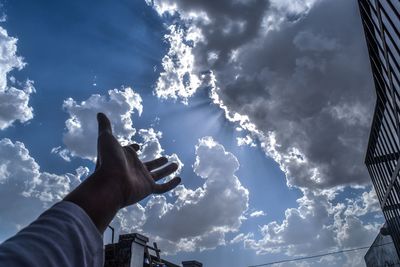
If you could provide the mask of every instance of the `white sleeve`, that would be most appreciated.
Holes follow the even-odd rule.
[[[86,212],[74,203],[66,201],[61,201],[43,213],[38,219],[9,239],[0,245],[0,266],[15,267],[25,266],[40,267],[52,266],[69,267],[92,267],[96,266],[102,267],[104,262],[103,241],[102,236]]]

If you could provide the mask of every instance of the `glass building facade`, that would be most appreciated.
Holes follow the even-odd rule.
[[[398,255],[400,255],[400,142],[400,51],[400,0],[358,0],[362,20],[371,63],[372,73],[375,85],[377,98],[365,162],[374,186],[392,238]]]

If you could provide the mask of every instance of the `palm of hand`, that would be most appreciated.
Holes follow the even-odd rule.
[[[103,114],[99,112],[98,117],[99,126],[98,149],[98,154],[96,166],[96,172],[101,173],[106,179],[110,179],[110,182],[120,187],[122,199],[122,207],[133,204],[143,199],[152,193],[161,194],[171,190],[177,186],[181,181],[178,176],[163,184],[158,184],[155,182],[171,174],[177,170],[178,166],[176,163],[171,163],[165,166],[168,162],[167,158],[163,157],[144,163],[141,162],[136,152],[139,150],[139,146],[136,144],[125,146],[121,146],[114,136],[112,135],[111,124],[107,117]]]

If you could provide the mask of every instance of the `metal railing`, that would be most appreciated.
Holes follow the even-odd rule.
[[[367,151],[365,161],[375,189],[391,235],[395,245],[398,255],[400,255],[400,140],[400,36],[400,2],[396,0],[360,0],[358,1],[368,49],[377,98]]]

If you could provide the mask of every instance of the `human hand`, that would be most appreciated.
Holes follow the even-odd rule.
[[[103,233],[118,211],[122,208],[138,202],[153,193],[160,194],[170,191],[180,183],[181,179],[178,176],[163,184],[158,184],[155,182],[171,174],[177,170],[178,166],[175,162],[168,164],[167,158],[163,157],[144,163],[140,161],[136,152],[139,150],[139,146],[135,144],[125,146],[121,146],[117,140],[112,134],[111,124],[109,120],[103,113],[99,113],[97,117],[99,126],[98,143],[98,154],[96,166],[94,173],[87,178],[76,188],[65,197],[63,201],[70,201],[81,207],[88,215],[101,233]]]
[[[181,181],[180,177],[176,177],[165,183],[161,184],[155,182],[171,174],[177,170],[178,166],[176,163],[168,163],[167,157],[161,157],[148,162],[142,163],[137,154],[140,147],[136,144],[121,146],[112,133],[111,123],[105,114],[99,112],[97,116],[99,129],[98,130],[98,155],[96,165],[95,173],[104,179],[109,179],[110,183],[120,186],[121,196],[121,208],[138,202],[153,193],[160,194],[170,191],[178,185]]]

